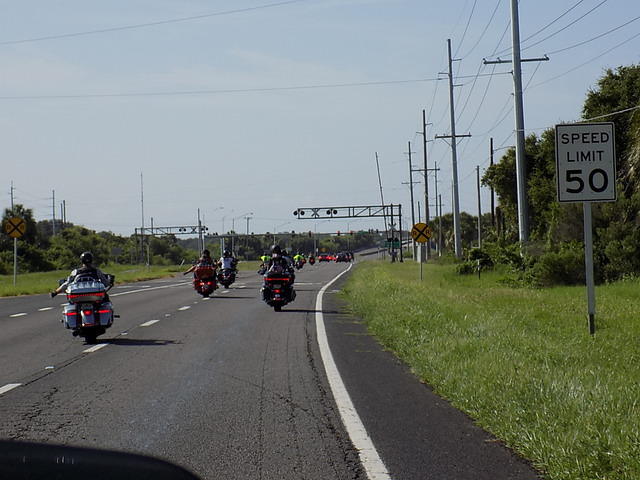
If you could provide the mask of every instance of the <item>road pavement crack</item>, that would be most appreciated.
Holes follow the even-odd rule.
[[[306,349],[307,361],[312,371],[314,384],[319,394],[318,400],[320,405],[323,416],[323,424],[338,446],[343,456],[344,464],[352,474],[352,480],[365,480],[368,478],[359,460],[359,455],[357,450],[352,443],[342,425],[337,426],[340,416],[336,408],[332,395],[328,392],[321,374],[315,360],[314,347],[316,344],[315,340],[310,331],[311,326],[315,327],[315,322],[308,313],[305,324],[306,336]],[[325,433],[318,427],[318,433],[324,440]],[[325,438],[324,446],[328,459],[332,458],[326,450],[327,440]],[[337,466],[333,463],[332,466],[338,476]]]

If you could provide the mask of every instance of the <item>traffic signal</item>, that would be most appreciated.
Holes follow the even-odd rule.
[[[338,230],[337,232],[337,236],[340,236],[341,234],[342,233]]]
[[[308,233],[308,237],[311,238],[312,237],[312,233],[310,230]]]

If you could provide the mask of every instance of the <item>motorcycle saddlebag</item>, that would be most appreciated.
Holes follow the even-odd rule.
[[[74,329],[78,327],[78,322],[81,321],[78,314],[76,305],[67,305],[63,307],[63,318],[64,324],[67,329]]]
[[[112,325],[113,321],[113,310],[111,302],[105,302],[100,305],[98,310],[99,322],[101,326],[108,327]]]

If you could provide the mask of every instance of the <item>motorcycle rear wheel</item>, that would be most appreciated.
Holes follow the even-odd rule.
[[[280,304],[275,304],[273,307],[275,312],[280,312],[282,309],[282,305]]]

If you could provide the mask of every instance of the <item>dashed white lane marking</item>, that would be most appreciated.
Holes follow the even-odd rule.
[[[117,293],[111,294],[110,297],[112,297],[124,295],[128,295],[134,293],[144,292],[161,289],[171,288],[179,286],[191,284],[191,282],[182,282],[173,284],[154,287],[143,288]]]
[[[22,385],[21,383],[10,383],[0,387],[0,395],[5,393],[13,389]]]
[[[225,294],[230,292],[229,291],[229,290],[224,290],[219,293]]]
[[[183,311],[187,310],[191,308],[191,306],[185,306],[178,308],[179,311]]]
[[[343,275],[351,269],[351,263],[348,267],[320,289],[316,298],[316,324],[318,344],[330,387],[339,410],[342,421],[353,444],[358,452],[361,462],[370,480],[390,480],[391,478],[355,408],[334,361],[328,342],[322,311],[323,295],[328,288]]]
[[[10,315],[9,316],[9,317],[14,318],[24,316],[28,314],[23,312],[22,313],[18,313]]]
[[[246,285],[239,285],[241,286],[237,286],[237,288],[242,289],[247,288]]]
[[[98,350],[107,346],[109,344],[104,343],[102,344],[98,344],[84,350],[83,349],[83,353],[92,353]]]
[[[68,303],[64,303],[59,305],[62,307],[67,306],[70,304]],[[112,294],[111,296],[113,296]]]
[[[52,309],[55,307],[45,307],[38,309],[38,311],[47,311]]]
[[[141,327],[148,327],[160,321],[158,319],[154,319],[140,324]]]
[[[201,300],[205,301],[209,301],[210,299],[210,297],[203,297],[203,299]]]

